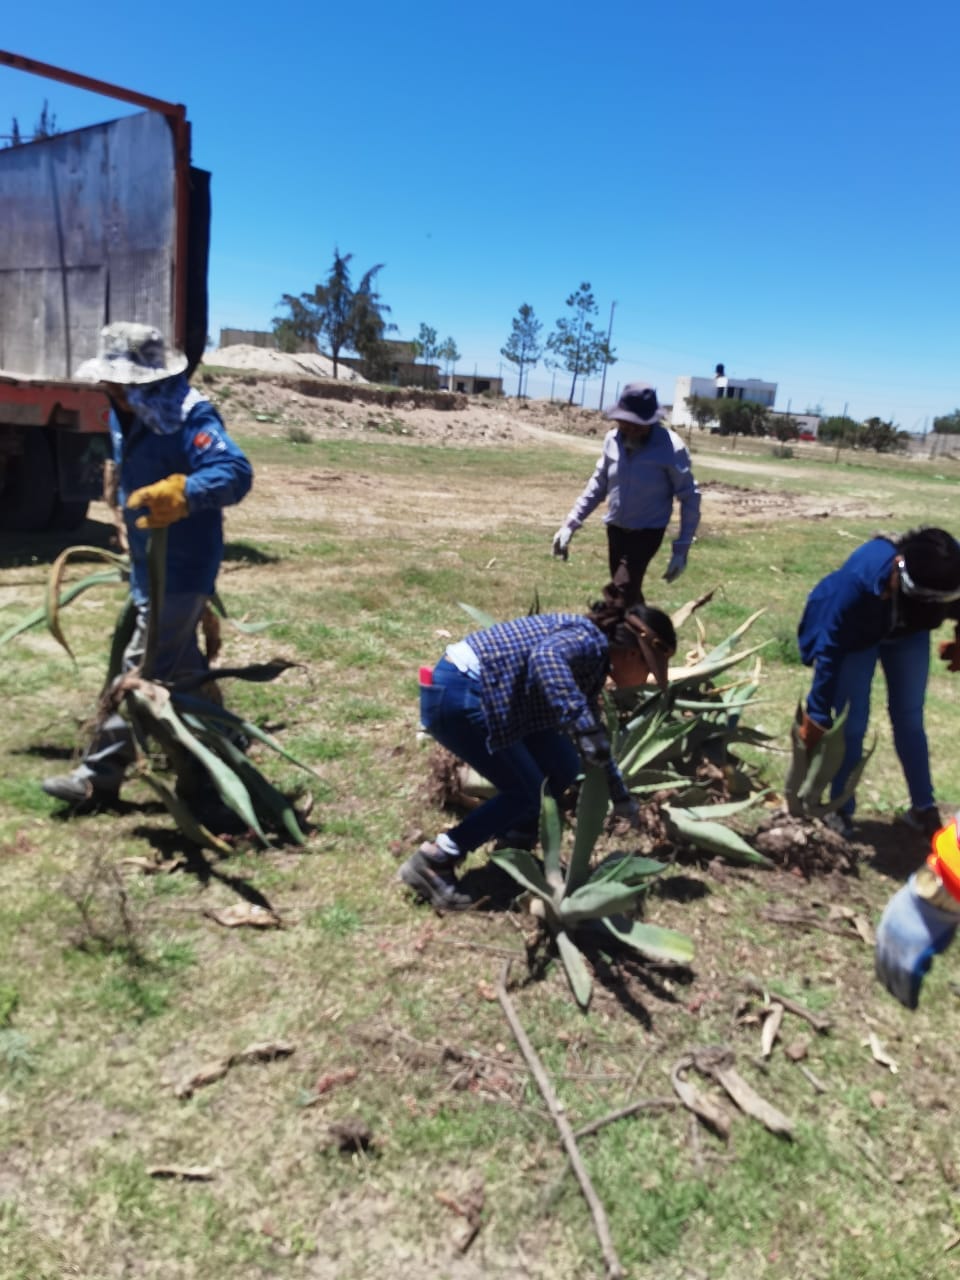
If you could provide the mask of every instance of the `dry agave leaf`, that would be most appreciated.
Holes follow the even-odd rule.
[[[671,1074],[671,1083],[682,1104],[698,1118],[719,1137],[725,1141],[729,1140],[731,1123],[728,1113],[718,1104],[682,1078],[682,1073],[695,1065],[692,1057],[686,1056],[676,1063]]]
[[[886,1051],[876,1034],[871,1031],[866,1041],[860,1042],[865,1046],[869,1046],[874,1060],[879,1064],[889,1069],[892,1074],[896,1074],[899,1069],[896,1062]]]
[[[206,1166],[172,1166],[152,1166],[147,1171],[149,1177],[160,1179],[170,1179],[182,1181],[212,1181],[216,1175],[212,1169]]]
[[[784,1014],[784,1006],[774,1001],[770,1006],[761,1031],[761,1058],[769,1058],[778,1036]]]
[[[856,932],[867,946],[871,947],[875,946],[876,940],[873,929],[868,920],[863,915],[857,914],[853,918],[851,922]]]
[[[229,1059],[221,1059],[202,1068],[177,1086],[175,1090],[175,1097],[183,1099],[189,1099],[197,1089],[204,1087],[221,1079],[228,1073],[231,1064]]]
[[[203,913],[210,919],[224,927],[233,928],[245,926],[259,928],[283,928],[281,919],[270,909],[250,902],[240,902],[222,910],[208,909]]]
[[[253,1043],[231,1057],[230,1064],[271,1061],[280,1058],[292,1055],[296,1049],[296,1045],[286,1041],[266,1041]]]
[[[793,1136],[793,1124],[782,1112],[762,1098],[733,1067],[733,1053],[718,1055],[706,1068],[709,1072],[726,1091],[740,1110],[762,1123],[772,1133],[789,1138]]]

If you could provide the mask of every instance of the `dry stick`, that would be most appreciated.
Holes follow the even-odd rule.
[[[606,1114],[575,1131],[574,1137],[578,1139],[594,1134],[607,1125],[645,1110],[671,1109],[680,1105],[678,1099],[666,1097],[639,1100]]]
[[[817,1015],[798,1002],[792,1000],[778,993],[773,993],[771,998],[783,1006],[786,1010],[807,1021],[820,1034],[826,1033],[832,1026],[830,1019]],[[746,976],[742,983],[744,989],[765,998],[768,994],[767,990],[759,980],[751,976]]]
[[[623,1280],[624,1272],[612,1242],[605,1210],[594,1189],[581,1157],[574,1133],[547,1075],[519,1020],[506,988],[510,965],[509,959],[504,965],[497,990],[498,998],[512,1032],[545,1101],[560,1135],[575,1175],[592,1214],[595,1229],[604,1260],[608,1280]]]

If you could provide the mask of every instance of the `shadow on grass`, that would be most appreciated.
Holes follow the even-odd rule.
[[[76,545],[91,546],[113,551],[117,550],[115,531],[112,523],[87,518],[80,526],[71,531],[55,530],[32,533],[0,531],[0,568],[13,568],[40,563],[52,563],[65,548]]]
[[[188,841],[177,831],[145,825],[135,827],[133,834],[147,843],[165,860],[184,859],[183,871],[196,877],[199,883],[206,887],[212,882],[221,883],[235,892],[237,896],[254,905],[273,911],[271,902],[255,885],[242,876],[230,873],[209,860],[201,849]]]
[[[241,563],[256,565],[261,565],[278,563],[281,557],[263,551],[247,543],[239,542],[227,542],[224,547],[222,558],[224,562]]]
[[[903,882],[921,866],[930,850],[930,841],[921,833],[913,830],[901,822],[880,822],[856,818],[858,833],[856,837],[856,843],[872,848],[872,855],[866,859],[868,865],[879,873]]]

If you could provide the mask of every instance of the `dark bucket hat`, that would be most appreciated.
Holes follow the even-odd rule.
[[[665,411],[659,408],[656,390],[650,385],[643,383],[629,383],[624,386],[616,406],[605,412],[604,416],[608,419],[639,425],[651,425],[661,420],[666,416]]]

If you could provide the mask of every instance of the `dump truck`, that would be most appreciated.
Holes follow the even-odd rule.
[[[191,164],[191,128],[185,108],[0,49],[0,65],[54,80],[140,108],[131,115],[0,149],[0,429],[0,530],[74,529],[85,519],[89,502],[102,494],[103,463],[109,456],[108,401],[99,389],[74,377],[80,363],[96,355],[99,331],[111,321],[135,320],[155,327],[188,357],[188,375],[201,360],[207,337],[207,276],[210,217],[210,174]]]

